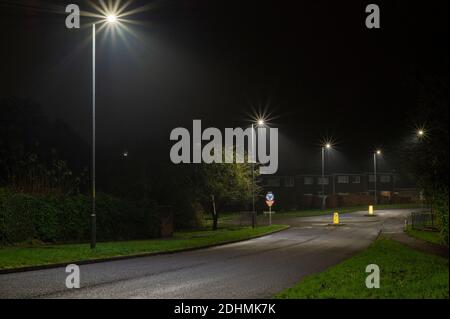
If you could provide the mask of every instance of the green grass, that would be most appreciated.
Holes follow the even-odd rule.
[[[320,209],[316,209],[296,211],[283,211],[275,213],[273,216],[274,219],[291,217],[305,217],[316,216],[329,215],[336,211],[341,214],[346,213],[351,213],[359,211],[368,211],[368,205],[364,205],[362,206],[358,206],[338,208],[328,208],[324,210]],[[407,204],[390,204],[376,205],[373,210],[396,209],[421,208],[420,204],[412,203]],[[275,206],[273,211],[277,211]]]
[[[224,212],[219,214],[218,223],[218,227],[225,227],[225,228],[229,227],[233,225],[233,220],[237,219],[239,217],[239,213],[231,212]],[[203,227],[206,229],[210,229],[212,227],[213,223],[213,219],[211,215],[207,213],[204,217]]]
[[[31,266],[45,265],[59,263],[66,263],[84,260],[93,260],[102,258],[163,252],[168,252],[192,248],[196,248],[252,238],[286,228],[288,227],[284,225],[274,225],[270,226],[262,226],[254,229],[247,227],[222,228],[216,231],[209,230],[205,231],[176,232],[173,238],[167,239],[155,239],[149,240],[116,242],[98,243],[96,250],[91,250],[88,244],[56,245],[51,245],[32,247],[6,247],[0,248],[0,269],[7,269]]]
[[[448,259],[419,252],[394,241],[381,238],[372,244],[368,249],[354,257],[328,269],[324,272],[306,277],[295,286],[285,290],[274,297],[282,299],[329,298],[345,299],[388,298],[408,299],[413,298],[449,298],[449,266]],[[368,274],[364,270],[368,264],[377,264],[380,268],[380,289],[368,289],[365,285],[365,280]]]
[[[443,241],[441,235],[438,231],[417,230],[411,228],[409,225],[406,231],[406,232],[409,236],[425,241],[435,244],[443,244]]]

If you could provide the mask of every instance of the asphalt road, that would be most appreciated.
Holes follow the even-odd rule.
[[[406,216],[412,210],[385,210],[376,212],[378,217],[365,217],[363,212],[341,215],[341,221],[345,225],[336,227],[327,225],[331,220],[331,216],[292,218],[283,221],[293,226],[287,230],[267,236],[238,243],[194,251],[100,263],[80,266],[81,274],[81,289],[66,289],[65,284],[65,268],[59,268],[10,274],[0,275],[0,298],[182,298],[186,299],[201,298],[269,298],[279,291],[293,285],[306,275],[322,271],[366,248],[377,236],[380,230],[389,233],[401,232]]]

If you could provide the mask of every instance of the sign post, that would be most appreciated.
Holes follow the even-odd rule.
[[[274,194],[272,192],[268,192],[266,195],[266,203],[269,208],[269,225],[270,227],[272,223],[272,219],[271,217],[272,213],[271,208],[273,205],[275,201],[274,200]]]
[[[272,222],[272,221],[271,214],[272,216],[271,206],[269,206],[269,226],[271,226]]]

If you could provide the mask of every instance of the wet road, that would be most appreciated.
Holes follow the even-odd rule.
[[[378,235],[381,230],[390,233],[401,232],[409,210],[387,210],[377,211],[377,217],[365,217],[363,212],[341,215],[343,226],[335,227],[327,225],[331,220],[330,216],[295,218],[286,219],[282,222],[292,225],[290,229],[267,236],[238,243],[194,251],[100,263],[80,266],[81,272],[81,289],[68,290],[65,286],[65,268],[58,268],[21,273],[0,275],[0,298],[199,298],[269,298],[279,291],[293,285],[306,275],[322,271],[366,248]]]

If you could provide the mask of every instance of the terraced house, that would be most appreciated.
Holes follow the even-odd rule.
[[[264,190],[275,192],[277,200],[277,206],[282,209],[298,209],[319,208],[321,205],[321,195],[326,196],[327,208],[358,205],[373,204],[376,191],[379,204],[386,203],[400,203],[417,202],[421,200],[421,192],[414,182],[406,180],[396,173],[390,172],[377,172],[375,184],[375,175],[372,173],[365,172],[363,173],[341,173],[322,175],[307,174],[297,175],[275,175],[262,177],[262,183]]]

